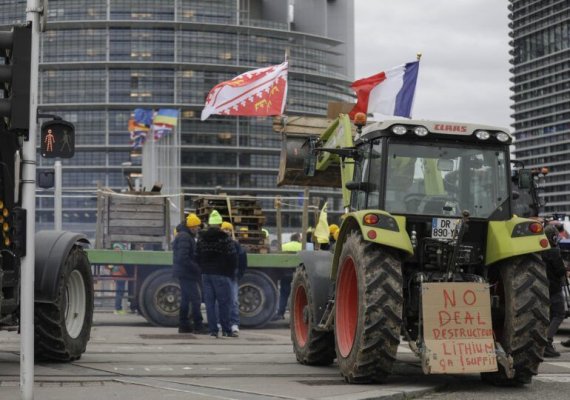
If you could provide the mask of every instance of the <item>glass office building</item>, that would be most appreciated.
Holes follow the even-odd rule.
[[[545,214],[570,213],[570,11],[570,3],[565,1],[545,0],[511,0],[509,5],[511,34],[513,83],[515,151],[516,159],[523,161],[525,166],[535,168],[546,166],[550,171],[545,180],[543,195],[546,201]]]
[[[350,86],[354,72],[354,0],[319,1],[269,0],[49,0],[46,30],[42,33],[39,73],[39,112],[58,115],[76,125],[76,152],[74,158],[63,161],[63,228],[94,235],[96,220],[96,188],[98,183],[118,191],[126,187],[125,174],[141,172],[140,157],[132,156],[128,128],[129,115],[136,108],[174,108],[180,110],[179,130],[180,138],[181,189],[187,193],[211,193],[216,190],[233,195],[259,195],[267,212],[269,227],[275,223],[273,196],[302,197],[302,188],[276,188],[281,140],[280,135],[272,131],[272,118],[241,118],[214,116],[201,123],[199,116],[207,93],[215,85],[248,70],[282,63],[287,50],[290,64],[286,115],[325,116],[328,101],[351,101]],[[0,0],[0,23],[5,26],[25,20],[25,0]],[[39,191],[37,207],[38,228],[53,228],[53,194]],[[283,210],[284,227],[300,227],[301,203],[293,198]],[[329,209],[340,211],[340,200],[333,190],[319,189],[311,194],[331,199]],[[52,168],[53,160],[39,159],[39,171]],[[186,208],[192,207],[188,198]]]

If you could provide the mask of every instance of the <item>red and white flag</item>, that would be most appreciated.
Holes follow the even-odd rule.
[[[236,116],[269,116],[282,114],[286,103],[287,83],[288,61],[281,64],[246,72],[230,80],[217,84],[209,93],[201,117],[202,122],[213,114]]]

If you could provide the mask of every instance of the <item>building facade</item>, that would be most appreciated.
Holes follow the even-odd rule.
[[[248,70],[282,63],[288,51],[290,64],[286,115],[326,116],[327,102],[351,100],[349,86],[354,74],[354,0],[49,0],[46,29],[41,35],[39,77],[39,110],[43,113],[56,114],[76,125],[76,150],[74,158],[63,161],[63,229],[82,231],[93,237],[96,223],[96,188],[98,184],[119,191],[126,186],[125,174],[141,173],[140,153],[132,152],[127,128],[130,115],[134,108],[174,108],[180,110],[179,124],[181,179],[181,190],[187,193],[209,193],[219,191],[234,195],[258,195],[267,213],[269,227],[275,223],[273,196],[279,195],[290,198],[283,210],[283,225],[287,228],[300,228],[302,188],[276,188],[281,138],[272,129],[272,118],[240,118],[213,116],[203,122],[199,118],[206,95],[213,86]],[[5,26],[25,20],[25,0],[0,0],[0,23]],[[53,192],[38,192],[37,213],[38,229],[53,227]],[[311,194],[330,200],[329,209],[340,211],[340,200],[333,190],[318,190]],[[39,171],[52,168],[53,160],[39,158]],[[187,197],[185,208],[192,208],[191,199]]]
[[[511,0],[509,4],[510,14],[513,83],[515,154],[516,158],[530,168],[548,167],[550,171],[545,178],[543,195],[546,205],[545,214],[564,213],[570,214],[570,18],[570,3],[565,1],[547,0]]]

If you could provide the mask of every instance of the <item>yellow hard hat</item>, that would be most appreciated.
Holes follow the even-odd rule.
[[[264,228],[263,227],[262,231],[265,238],[268,238],[270,235],[268,230]]]
[[[338,240],[339,232],[340,234],[340,229],[338,229],[334,231],[332,235],[334,240],[336,241]]]
[[[186,225],[189,229],[190,228],[196,227],[201,225],[201,221],[195,213],[191,213],[187,216],[186,221]]]
[[[229,230],[233,231],[233,225],[229,222],[224,221],[223,223],[222,221],[221,228],[223,230]]]
[[[329,224],[329,232],[331,235],[335,233],[334,232],[339,230],[339,226],[335,224],[331,224],[330,226]]]

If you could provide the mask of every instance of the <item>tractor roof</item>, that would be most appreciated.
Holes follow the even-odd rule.
[[[388,132],[390,136],[396,136],[411,135],[421,137],[429,137],[430,134],[435,134],[439,137],[460,138],[464,140],[470,140],[478,142],[488,142],[508,144],[512,143],[512,136],[506,128],[494,126],[457,122],[404,119],[392,119],[382,121],[372,122],[363,128],[361,138],[372,136],[377,136],[373,133],[379,131]],[[403,128],[398,128],[399,134],[394,132],[395,126],[400,126]],[[415,132],[418,127],[419,133]],[[505,135],[496,136],[501,133]],[[478,132],[487,132],[487,134],[483,133]]]

